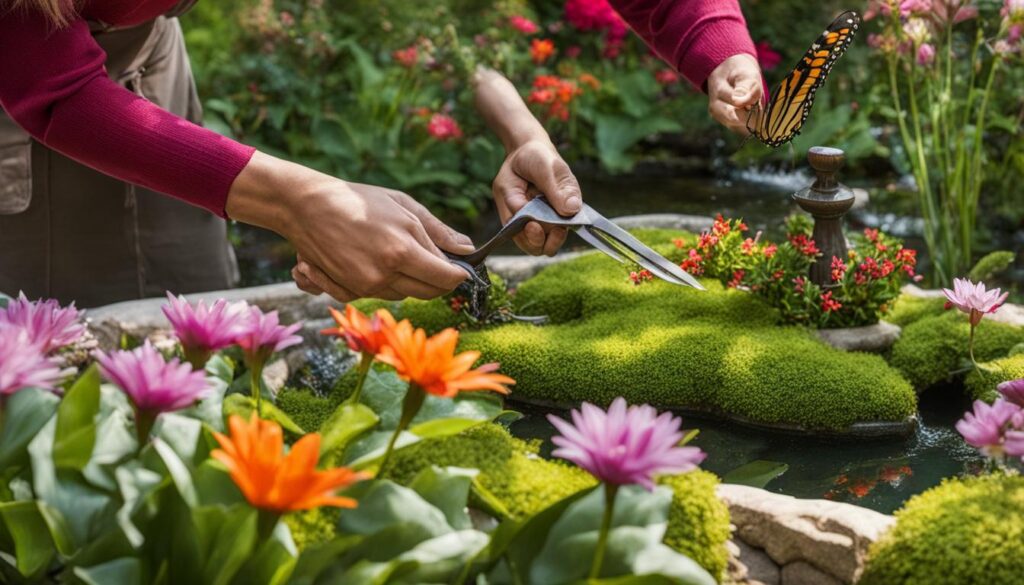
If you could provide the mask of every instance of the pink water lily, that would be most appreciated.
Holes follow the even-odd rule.
[[[0,310],[0,324],[9,324],[24,330],[30,343],[40,346],[44,353],[52,353],[79,340],[85,332],[85,326],[81,322],[81,313],[72,303],[67,307],[62,307],[55,299],[29,301],[22,292],[17,298],[10,301],[6,308]]]
[[[964,418],[957,422],[955,426],[968,444],[977,448],[990,457],[1000,457],[1004,451],[1004,442],[1006,432],[1020,426],[1024,422],[1024,418],[1021,407],[1000,398],[995,401],[991,405],[981,400],[974,401],[973,411],[965,413]]]
[[[1016,405],[1024,408],[1024,378],[1005,382],[998,385],[997,389],[1003,399]]]
[[[943,292],[948,300],[950,305],[969,315],[971,325],[976,326],[983,318],[985,314],[996,312],[1001,305],[1006,301],[1009,293],[1002,293],[1000,288],[988,290],[982,281],[976,284],[967,279],[954,279],[954,286],[953,290],[943,288]]]
[[[625,399],[618,397],[606,412],[590,403],[584,403],[579,410],[571,411],[572,424],[551,414],[547,419],[562,433],[551,440],[557,447],[552,454],[571,461],[604,482],[615,485],[638,484],[650,489],[654,488],[653,475],[661,473],[680,473],[693,470],[706,456],[698,447],[678,447],[683,435],[680,419],[667,412],[660,415],[649,405],[627,407]]]
[[[184,296],[175,297],[168,291],[167,296],[168,302],[161,309],[171,324],[183,348],[186,359],[196,368],[200,368],[205,364],[211,353],[234,344],[236,339],[246,326],[246,321],[249,317],[248,307],[244,302],[230,303],[223,299],[219,299],[209,306],[201,299],[193,306],[187,302]]]
[[[64,376],[61,370],[52,358],[46,356],[41,345],[32,342],[26,330],[6,323],[0,323],[0,396],[7,396],[26,388],[38,388],[52,391]]]

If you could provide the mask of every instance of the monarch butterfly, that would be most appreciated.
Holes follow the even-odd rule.
[[[798,135],[812,108],[816,91],[822,85],[835,62],[844,54],[859,26],[860,18],[856,12],[848,11],[836,18],[814,42],[792,71],[775,90],[767,106],[762,109],[759,103],[748,115],[747,128],[749,132],[767,146],[777,147],[791,140]]]

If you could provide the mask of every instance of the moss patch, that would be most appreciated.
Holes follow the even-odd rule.
[[[927,317],[938,316],[945,312],[944,306],[945,302],[944,298],[925,298],[904,294],[894,303],[894,308],[885,316],[884,320],[904,328],[913,323]]]
[[[397,452],[389,477],[401,483],[410,481],[420,470],[429,465],[470,467],[480,470],[479,480],[483,487],[493,494],[513,518],[526,517],[571,494],[595,484],[594,479],[581,470],[558,461],[545,460],[537,454],[538,446],[512,437],[504,428],[493,424],[482,424],[454,437],[428,440]],[[697,471],[687,474],[661,478],[660,482],[673,488],[675,493],[665,542],[692,558],[714,575],[722,575],[727,561],[725,543],[729,536],[729,519],[727,507],[715,495],[716,477],[709,472]]]
[[[590,255],[550,267],[520,286],[516,299],[520,314],[548,314],[552,323],[542,327],[514,324],[463,334],[463,348],[480,350],[487,361],[501,361],[503,371],[518,380],[512,396],[569,403],[585,400],[606,404],[620,394],[633,403],[648,402],[663,407],[689,408],[741,416],[759,423],[795,424],[812,429],[842,429],[857,421],[898,421],[915,413],[916,399],[910,385],[879,356],[838,351],[819,341],[808,329],[776,326],[777,312],[749,293],[723,289],[717,283],[706,281],[707,293],[655,281],[636,286],[629,282],[622,266],[600,255]]]
[[[955,371],[963,369],[969,362],[968,346],[970,327],[966,315],[958,311],[949,311],[940,315],[921,319],[905,327],[900,338],[893,347],[890,363],[899,370],[916,388],[925,389],[952,376]],[[980,362],[1003,358],[1016,344],[1024,342],[1024,328],[983,319],[976,330],[975,357]]]
[[[997,398],[998,394],[996,387],[1002,382],[1024,378],[1024,354],[1017,354],[1009,357],[982,364],[988,370],[983,372],[975,370],[968,374],[965,383],[968,394],[974,399],[979,399],[991,402]]]
[[[1020,583],[1024,570],[1024,478],[998,475],[962,480],[948,480],[940,486],[912,498],[897,515],[898,522],[890,532],[872,546],[860,585],[932,585],[942,583],[969,585],[1007,585]]]

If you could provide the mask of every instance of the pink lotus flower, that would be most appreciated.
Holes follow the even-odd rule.
[[[52,391],[64,376],[53,359],[45,356],[40,344],[32,342],[27,331],[19,327],[0,322],[0,396],[7,396],[26,388],[32,387]]]
[[[1005,400],[1024,408],[1024,378],[1005,382],[998,385],[997,390]]]
[[[970,445],[977,448],[990,457],[1002,456],[1005,433],[1010,426],[1020,426],[1021,412],[1021,407],[1000,398],[990,405],[980,400],[975,401],[973,405],[973,412],[966,412],[963,418],[955,424],[956,428]]]
[[[456,121],[449,116],[440,113],[436,113],[431,116],[426,128],[428,133],[434,138],[440,141],[456,140],[463,136],[462,130]]]
[[[302,338],[295,334],[301,327],[301,323],[297,323],[287,326],[280,325],[277,310],[265,314],[257,307],[250,305],[248,317],[244,322],[241,332],[236,338],[235,342],[242,348],[250,367],[254,364],[263,364],[274,353],[295,345],[301,343]]]
[[[234,344],[237,337],[243,330],[248,313],[246,304],[242,302],[229,304],[225,299],[218,299],[209,308],[203,300],[198,301],[194,307],[187,302],[184,296],[174,297],[169,291],[167,295],[168,303],[161,309],[171,324],[183,348],[186,359],[195,369],[200,369],[208,359],[211,353]]]
[[[975,284],[967,279],[954,279],[954,290],[942,289],[950,305],[969,315],[970,322],[973,327],[980,323],[985,314],[996,312],[1008,297],[1008,293],[1001,293],[1001,289],[987,290],[983,282]]]
[[[17,299],[11,300],[5,309],[0,309],[0,324],[8,324],[23,329],[27,335],[28,342],[40,346],[43,353],[51,353],[79,340],[85,332],[85,326],[80,322],[81,312],[74,307],[74,303],[65,308],[60,307],[59,303],[54,299],[29,301],[22,292]]]
[[[680,429],[681,420],[668,412],[658,415],[655,409],[647,405],[627,407],[625,399],[619,396],[606,412],[587,402],[571,413],[573,424],[550,414],[547,419],[562,433],[551,440],[558,447],[552,454],[571,461],[604,482],[614,485],[637,484],[653,490],[653,475],[660,473],[680,473],[693,470],[706,456],[698,447],[677,447],[684,434]]]
[[[934,62],[936,52],[934,47],[928,43],[923,43],[918,48],[916,59],[918,66],[927,66]]]
[[[771,70],[778,66],[782,60],[782,55],[773,49],[771,45],[766,41],[760,41],[755,46],[757,59],[762,69],[766,71]]]
[[[176,357],[168,362],[148,341],[143,345],[130,351],[117,351],[110,353],[97,352],[95,356],[102,375],[118,386],[131,400],[137,411],[153,415],[179,410],[190,406],[209,392],[210,388],[202,371],[194,371],[190,365],[181,363]]]
[[[513,28],[522,33],[528,35],[535,34],[539,29],[538,25],[531,20],[521,15],[514,15],[509,18],[509,23]]]

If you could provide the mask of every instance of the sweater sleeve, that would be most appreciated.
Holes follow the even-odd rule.
[[[42,14],[27,9],[0,12],[0,106],[19,125],[41,143],[81,163],[113,177],[182,199],[224,217],[226,199],[232,183],[250,159],[255,150],[191,123],[164,110],[109,80],[105,68],[106,55],[93,39],[86,22],[79,20],[55,30]]]
[[[730,57],[739,54],[748,54],[756,58],[756,51],[737,0],[610,0],[612,5],[633,29],[659,56],[682,74],[696,87],[703,88],[708,77],[717,66]]]

